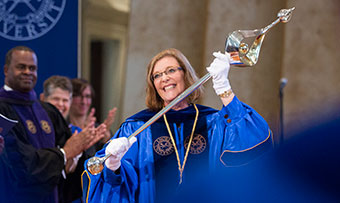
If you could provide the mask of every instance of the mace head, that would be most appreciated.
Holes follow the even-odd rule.
[[[104,168],[102,159],[97,157],[92,157],[87,163],[87,168],[89,172],[93,175],[96,175],[100,173],[103,169]]]
[[[293,7],[289,9],[281,9],[277,15],[277,16],[280,20],[281,22],[286,23],[291,19],[292,13],[292,11],[296,8],[294,7]]]

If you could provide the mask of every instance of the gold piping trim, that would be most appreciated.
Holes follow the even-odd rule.
[[[222,159],[222,155],[223,156],[225,152],[237,153],[247,151],[252,149],[264,143],[265,142],[271,137],[272,133],[270,129],[268,129],[269,134],[268,134],[267,138],[263,141],[247,149],[242,150],[238,151],[224,150],[220,157],[220,161],[226,166],[228,165],[224,163]]]
[[[86,170],[84,170],[84,171],[81,176],[82,176],[86,173],[87,176],[89,180],[88,188],[86,198],[86,203],[88,203],[89,193],[91,182],[90,176],[88,174]],[[83,191],[83,178],[81,178],[81,183],[82,189]]]

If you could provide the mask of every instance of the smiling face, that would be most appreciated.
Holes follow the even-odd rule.
[[[73,98],[71,106],[71,110],[73,115],[80,116],[87,116],[87,114],[89,110],[92,103],[92,98],[91,89],[88,85],[82,92],[81,95],[74,95]]]
[[[45,102],[48,102],[54,105],[62,114],[65,119],[68,115],[70,108],[72,99],[71,98],[71,94],[69,91],[61,89],[62,88],[56,87],[49,96],[45,98],[44,99]]]
[[[37,59],[36,55],[32,52],[24,50],[15,50],[14,52],[13,50],[11,61],[9,65],[5,65],[4,69],[5,81],[6,85],[7,85],[13,89],[22,92],[27,92],[31,91],[34,87],[36,83],[37,79]]]
[[[165,56],[165,57],[156,62],[156,63],[152,72],[152,76],[158,73],[161,73],[161,76],[154,79],[153,82],[156,90],[159,95],[163,100],[164,102],[164,106],[168,105],[168,104],[184,91],[185,89],[184,73],[183,70],[178,69],[180,66],[177,60],[173,57],[169,56]],[[169,68],[170,69],[176,70],[173,72],[169,72]],[[168,72],[166,73],[163,72]]]
[[[198,78],[193,68],[188,60],[181,51],[174,48],[170,48],[162,51],[155,55],[150,61],[147,67],[147,75],[146,82],[147,82],[145,103],[148,109],[152,111],[160,111],[164,106],[169,104],[169,102],[174,100],[166,98],[169,96],[165,97],[165,93],[169,93],[161,89],[161,85],[166,82],[164,77],[168,77],[168,81],[180,81],[176,86],[176,88],[180,88],[179,92],[181,92],[185,89],[188,88],[198,80]],[[180,103],[171,109],[178,110],[187,107],[188,105],[197,101],[202,93],[203,88],[200,86],[186,97]],[[178,76],[182,76],[180,80],[178,80]],[[156,79],[159,78],[160,80]]]

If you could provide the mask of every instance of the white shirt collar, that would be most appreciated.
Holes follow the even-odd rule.
[[[4,86],[4,90],[9,91],[13,91],[13,89],[7,85],[5,84]]]

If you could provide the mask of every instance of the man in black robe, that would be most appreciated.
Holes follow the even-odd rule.
[[[72,136],[70,131],[63,117],[57,109],[52,105],[47,103],[39,102],[33,89],[37,80],[37,57],[33,50],[27,47],[21,46],[10,49],[6,55],[6,61],[4,66],[5,82],[5,86],[0,89],[0,113],[11,119],[20,121],[16,125],[7,135],[3,135],[6,144],[3,153],[0,158],[0,202],[58,202],[58,195],[57,186],[62,176],[66,162],[74,157],[86,149],[93,138],[88,134],[79,134]]]

